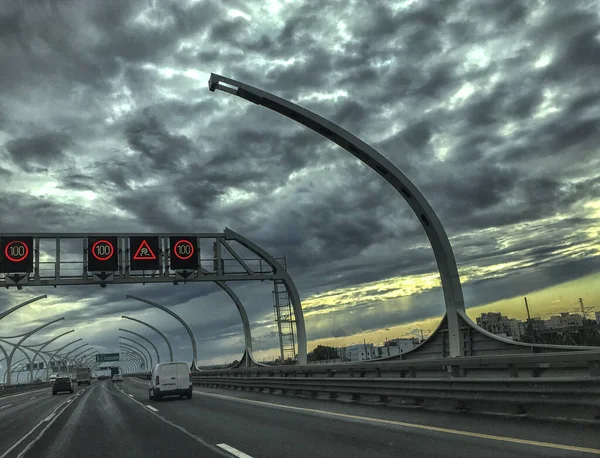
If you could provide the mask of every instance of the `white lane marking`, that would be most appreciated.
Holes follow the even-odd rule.
[[[63,413],[67,410],[69,406],[69,402],[78,397],[84,391],[79,391],[75,396],[64,403],[60,406],[64,405],[63,409],[59,411],[56,409],[51,415],[53,417],[37,436],[17,455],[17,458],[23,458],[26,454],[42,437],[45,433],[53,424],[59,417]],[[35,430],[34,428],[29,434]],[[0,458],[4,458],[3,454]]]
[[[368,423],[383,424],[443,433],[454,435],[472,437],[490,440],[555,449],[581,452],[600,455],[600,449],[583,447],[530,440],[504,436],[493,435],[462,430],[458,430],[421,424],[354,415],[315,409],[305,408],[239,398],[194,390],[199,395],[230,400],[238,402],[267,407],[276,409],[293,411],[319,415],[328,417],[352,420]]]
[[[148,383],[147,382],[143,382],[130,378],[129,379],[129,380],[135,383],[140,384],[147,386],[148,386]]]
[[[36,396],[32,397],[31,396],[30,400],[36,399],[38,397]]]
[[[233,455],[239,458],[252,458],[251,456],[245,453],[238,450],[233,447],[223,443],[221,444],[217,444],[217,446],[227,451]]]
[[[55,415],[54,411],[53,413],[52,413],[47,417],[43,420],[46,421],[50,421]]]
[[[154,412],[158,412],[159,410],[153,407],[154,406],[146,405],[147,408]]]
[[[8,405],[0,406],[0,410],[2,410],[7,408],[13,405],[14,404],[6,404]]]
[[[210,444],[199,437],[193,434],[184,428],[170,421],[157,413],[150,410],[146,409],[147,406],[133,398],[125,397],[134,402],[143,408],[148,413],[155,416],[162,421],[175,428],[179,430],[189,437],[195,440],[207,448],[223,457],[231,458],[232,457],[221,450],[221,449]],[[1,456],[0,456],[0,458],[5,458]]]
[[[9,449],[4,452],[4,454],[0,455],[0,458],[4,458],[25,440],[29,436],[41,425],[49,418],[55,414],[58,410],[67,405],[67,402],[65,401],[58,406],[50,415],[50,416],[36,424],[33,428],[18,441],[12,445]]]
[[[33,390],[27,391],[23,393],[13,394],[14,395],[1,396],[0,399],[1,400],[7,399],[20,396],[29,395],[35,393],[36,393],[50,389],[50,387],[48,387],[43,389],[37,390]]]
[[[133,398],[134,396],[132,394],[128,394],[129,397]]]

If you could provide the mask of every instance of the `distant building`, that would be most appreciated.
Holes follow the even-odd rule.
[[[379,358],[395,356],[408,352],[416,347],[415,340],[411,338],[398,338],[387,341],[384,345],[376,347],[376,357]]]
[[[595,319],[598,325],[599,323],[600,325],[600,312],[595,312]]]
[[[354,362],[357,362],[369,360],[377,358],[377,350],[374,344],[370,343],[364,344],[357,344],[351,345],[346,347],[345,351],[347,360]]]
[[[570,328],[577,327],[582,327],[584,324],[584,319],[581,315],[577,314],[572,314],[567,312],[563,312],[558,315],[554,315],[550,317],[549,322],[549,328],[553,330]]]

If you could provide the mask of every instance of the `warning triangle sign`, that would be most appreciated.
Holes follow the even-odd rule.
[[[157,258],[155,254],[150,247],[147,241],[143,240],[136,252],[133,258],[135,260],[156,260]]]

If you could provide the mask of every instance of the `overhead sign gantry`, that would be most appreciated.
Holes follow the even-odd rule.
[[[226,282],[231,281],[265,280],[283,284],[287,292],[286,299],[292,305],[298,345],[298,364],[306,364],[306,332],[299,293],[291,277],[287,272],[283,258],[276,258],[251,241],[239,234],[227,228],[221,233],[161,233],[157,234],[121,233],[92,234],[88,233],[34,233],[26,234],[0,233],[0,287],[21,289],[26,286],[97,285],[104,287],[114,284],[161,283],[214,282],[227,292]],[[250,325],[238,299],[236,305],[248,330]],[[231,245],[232,240],[245,249],[250,255],[240,253]]]
[[[98,284],[104,287],[109,284],[115,284],[253,280],[274,280],[281,275],[276,272],[281,265],[278,260],[261,251],[253,253],[254,258],[248,259],[239,254],[228,242],[233,239],[245,246],[246,239],[227,229],[223,233],[167,234],[70,234],[0,234],[0,287],[44,286]],[[81,257],[75,252],[76,260],[62,261],[61,256],[66,239],[82,239]],[[202,258],[200,249],[204,239],[212,243],[212,253]],[[52,249],[41,250],[41,244]]]

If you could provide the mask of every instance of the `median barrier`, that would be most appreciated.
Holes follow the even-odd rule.
[[[12,394],[21,392],[25,392],[31,390],[46,388],[51,388],[51,382],[43,382],[41,383],[19,384],[4,385],[0,385],[0,397],[6,396]]]

